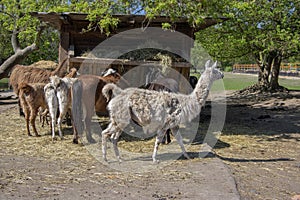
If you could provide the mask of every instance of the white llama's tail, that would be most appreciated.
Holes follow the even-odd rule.
[[[108,101],[110,100],[112,96],[115,96],[121,93],[122,93],[122,89],[120,88],[116,85],[112,83],[109,83],[107,84],[103,87],[102,92],[104,96],[107,100]]]
[[[77,134],[81,135],[84,129],[83,117],[82,100],[82,82],[78,80],[77,80],[73,82],[71,94],[72,96],[72,115],[73,121]]]

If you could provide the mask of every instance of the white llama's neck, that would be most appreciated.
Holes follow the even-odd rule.
[[[183,113],[181,121],[184,123],[189,122],[199,115],[202,106],[204,105],[209,93],[210,85],[211,87],[211,82],[209,78],[209,74],[208,73],[204,73],[201,77],[196,86],[193,92],[189,95],[188,96],[184,95],[181,100],[182,112]]]
[[[200,79],[196,85],[194,90],[191,94],[197,101],[200,105],[201,106],[203,106],[204,105],[207,98],[209,94],[209,90],[210,90],[212,84],[210,79],[209,72],[206,72],[206,71],[201,75]]]

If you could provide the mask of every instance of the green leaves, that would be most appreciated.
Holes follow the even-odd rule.
[[[259,52],[267,53],[271,51],[277,50],[281,52],[295,52],[295,50],[299,51],[300,46],[299,29],[300,18],[296,16],[300,8],[294,4],[294,1],[288,0],[273,0],[271,1],[259,0],[253,1],[222,1],[226,3],[224,15],[225,16],[231,19],[213,28],[202,31],[198,34],[204,34],[208,36],[209,40],[201,40],[206,46],[220,58],[232,57],[233,58],[245,53],[249,52],[249,55],[255,55]],[[291,56],[286,53],[285,56]]]

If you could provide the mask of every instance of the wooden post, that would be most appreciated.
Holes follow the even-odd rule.
[[[67,69],[69,65],[68,51],[70,41],[69,43],[69,41],[70,35],[69,37],[69,32],[64,32],[62,29],[60,36],[59,53],[59,62],[60,64],[63,60],[68,59],[66,63],[64,64],[67,65]]]

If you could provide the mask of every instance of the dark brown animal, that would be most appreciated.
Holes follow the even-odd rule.
[[[160,70],[154,68],[150,68],[150,70],[146,77],[146,83],[142,88],[151,90],[160,91],[164,91],[177,93],[179,90],[179,86],[176,80],[166,77],[162,74]],[[168,129],[164,135],[163,139],[162,140],[162,144],[169,144],[171,141],[171,134],[172,134],[170,129]]]
[[[107,103],[108,105],[107,99],[103,96],[102,92],[102,88],[108,83],[116,83],[121,80],[125,84],[129,84],[124,80],[122,79],[120,74],[114,73],[105,76],[105,77],[94,75],[82,75],[78,77],[78,80],[82,82],[82,101],[83,107],[83,119],[85,124],[85,128],[87,140],[91,143],[95,143],[95,141],[91,135],[91,121],[92,117],[95,112],[99,116],[108,115],[107,108]],[[82,132],[74,132],[74,136],[73,143],[78,143],[78,139]],[[81,116],[77,116],[76,117],[74,113],[73,118],[81,118]],[[73,103],[73,106],[78,106]],[[80,127],[76,128],[80,130]]]

